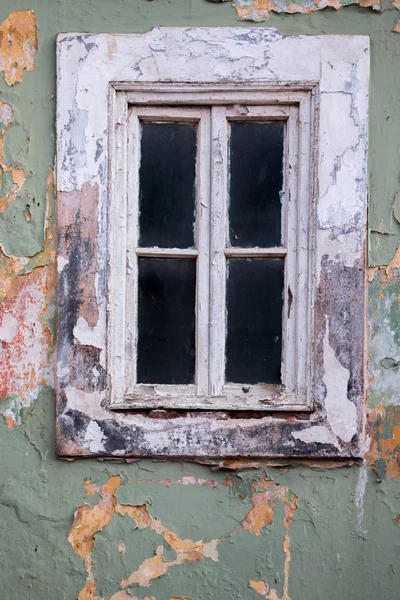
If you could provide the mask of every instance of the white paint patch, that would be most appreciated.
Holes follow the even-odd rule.
[[[307,443],[330,444],[338,448],[337,438],[336,437],[331,430],[330,430],[325,426],[316,426],[300,431],[296,431],[291,433],[292,437]]]
[[[85,392],[72,387],[66,387],[65,392],[67,399],[67,406],[69,410],[76,410],[85,414],[92,419],[110,419],[110,413],[101,407],[101,403],[104,399],[104,393],[98,392]]]
[[[334,352],[329,343],[329,334],[328,317],[326,317],[327,324],[323,347],[324,347],[324,381],[327,391],[325,401],[325,406],[327,413],[327,420],[332,431],[337,436],[344,442],[350,442],[353,437],[357,432],[357,416],[356,407],[347,397],[347,387],[350,374],[349,370],[342,366],[336,357]]]
[[[84,440],[87,444],[88,442],[90,452],[95,454],[100,452],[104,452],[105,449],[103,443],[105,439],[103,432],[99,425],[95,421],[91,421],[88,426],[86,432]]]
[[[363,257],[364,237],[365,233],[364,229],[350,231],[336,232],[334,227],[317,231],[317,246],[316,269],[316,281],[320,282],[320,278],[322,263],[322,258],[327,255],[330,261],[348,267],[353,267],[355,262]]]
[[[58,273],[61,273],[63,269],[69,262],[69,261],[62,256],[58,256],[57,259],[57,267]]]
[[[211,540],[211,541],[205,544],[204,545],[204,553],[205,557],[209,558],[214,562],[218,562],[219,558],[217,549],[219,541],[217,540]]]
[[[3,315],[2,325],[0,327],[0,340],[9,343],[14,339],[18,332],[19,328],[19,321],[12,313],[6,312]]]
[[[73,334],[75,338],[81,345],[92,346],[99,349],[103,350],[105,347],[105,342],[103,333],[97,326],[93,327],[89,326],[85,318],[79,316],[76,326],[74,327]]]

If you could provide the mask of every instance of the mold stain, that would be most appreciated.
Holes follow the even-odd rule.
[[[35,66],[35,59],[38,46],[38,42],[35,13],[31,10],[24,10],[10,13],[8,17],[0,24],[0,71],[4,71],[4,77],[7,84],[11,86],[22,81],[23,75],[25,70],[32,71]]]
[[[337,10],[345,6],[352,4],[357,4],[364,8],[371,8],[376,11],[382,11],[381,0],[313,0],[309,2],[305,2],[301,0],[297,3],[290,0],[237,0],[233,2],[240,20],[250,20],[256,22],[269,21],[271,12],[292,14],[297,13],[308,14],[329,7]]]

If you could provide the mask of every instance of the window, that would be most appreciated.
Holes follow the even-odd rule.
[[[309,212],[312,205],[310,185],[311,116],[313,105],[310,91],[272,92],[259,86],[251,90],[227,85],[202,89],[167,84],[151,91],[134,85],[129,92],[115,88],[114,102],[118,133],[113,141],[116,150],[111,170],[119,175],[110,191],[111,213],[109,228],[115,260],[110,257],[110,327],[109,362],[112,366],[111,408],[160,408],[222,410],[310,410],[310,398],[306,383],[309,368],[312,296],[308,280],[311,269]]]
[[[365,240],[367,167],[368,37],[282,37],[272,29],[206,29],[157,29],[143,35],[61,34],[58,40],[58,133],[57,166],[59,241],[58,331],[58,451],[60,455],[221,457],[240,456],[360,456],[362,452]]]

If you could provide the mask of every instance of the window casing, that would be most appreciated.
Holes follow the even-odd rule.
[[[111,407],[115,409],[148,409],[163,408],[207,410],[311,410],[309,340],[311,334],[312,302],[310,278],[312,261],[310,250],[313,231],[310,225],[310,212],[313,204],[310,179],[314,102],[312,90],[284,92],[265,89],[259,86],[249,90],[228,85],[202,88],[167,84],[151,89],[133,85],[130,90],[113,88],[114,120],[118,124],[114,141],[115,151],[111,171],[117,174],[110,189],[111,204],[109,233],[113,250],[110,255],[109,348],[108,359],[112,369]],[[138,319],[138,264],[145,258],[193,259],[197,262],[195,383],[188,384],[141,383],[137,375]],[[139,240],[139,218],[141,131],[142,123],[193,123],[197,128],[195,202],[195,247],[141,247]],[[284,263],[283,300],[281,311],[282,335],[279,371],[281,381],[269,384],[262,378],[260,384],[243,381],[233,384],[225,378],[227,323],[226,281],[229,264],[235,265],[235,259],[280,260]],[[229,242],[229,177],[234,177],[229,163],[230,127],[235,123],[282,124],[283,132],[282,162],[281,227],[280,239],[270,246],[247,243],[247,248]],[[265,365],[270,360],[266,351],[259,359]]]
[[[369,42],[365,36],[285,36],[267,28],[160,28],[141,35],[60,34],[57,41],[57,181],[58,223],[57,362],[57,452],[59,456],[139,457],[144,456],[220,459],[232,457],[361,457],[363,452],[365,269],[368,121]],[[136,382],[136,373],[137,264],[172,251],[137,244],[139,155],[138,122],[181,121],[186,118],[199,124],[198,145],[202,150],[196,169],[198,242],[191,260],[196,260],[196,370],[194,386]],[[229,384],[224,382],[225,268],[234,254],[254,259],[264,252],[266,262],[278,253],[285,262],[283,307],[281,384]],[[226,243],[229,162],[228,143],[230,122],[278,121],[285,123],[285,138],[282,246],[240,248]],[[194,252],[186,246],[176,252]]]

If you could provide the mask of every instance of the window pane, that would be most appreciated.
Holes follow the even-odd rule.
[[[284,267],[284,259],[235,259],[228,259],[227,274],[227,326],[226,349],[226,381],[234,383],[281,383],[282,322]]]
[[[194,382],[195,372],[195,314],[196,260],[188,259],[139,258],[138,332],[137,379],[139,383],[189,384]]]
[[[139,187],[140,191],[139,206],[139,242],[141,247],[194,247],[195,195],[196,145],[196,125],[192,123],[163,123],[141,122],[141,160],[139,174]]]
[[[283,187],[283,165],[284,131],[285,125],[283,121],[272,121],[268,122],[231,122],[230,147],[229,242],[230,246],[245,247],[269,247],[281,245],[281,194]]]

